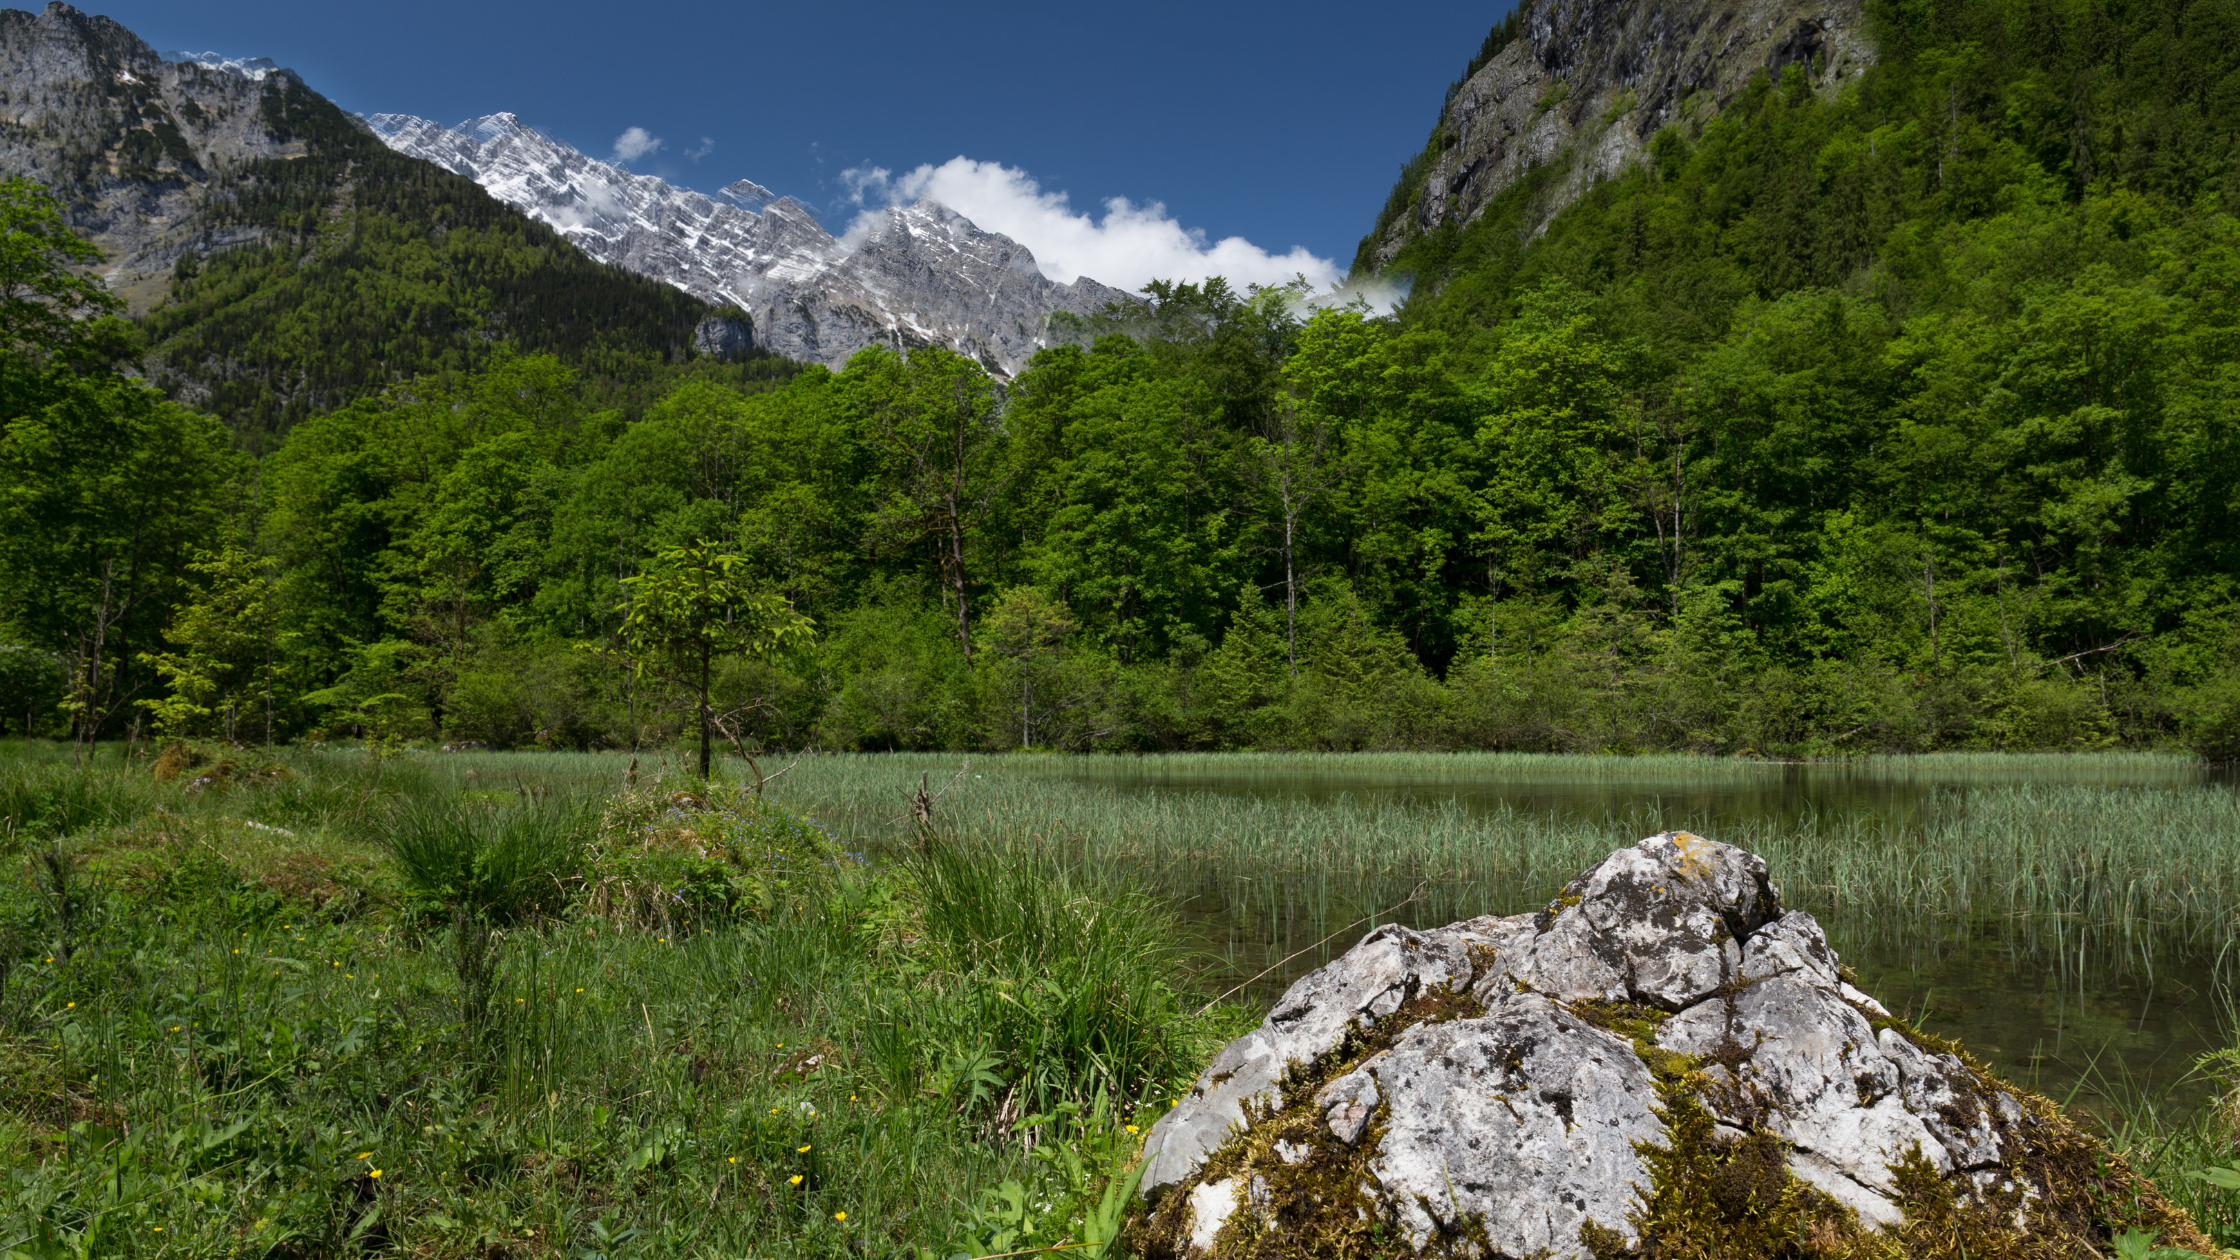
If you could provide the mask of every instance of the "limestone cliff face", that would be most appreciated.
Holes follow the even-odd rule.
[[[1876,53],[1864,29],[1860,0],[1520,0],[1526,10],[1519,35],[1462,85],[1444,109],[1435,138],[1439,153],[1408,209],[1378,232],[1361,260],[1377,270],[1390,263],[1407,241],[1436,229],[1473,222],[1498,195],[1540,164],[1568,162],[1535,205],[1535,230],[1593,185],[1623,168],[1667,124],[1701,125],[1717,115],[1761,69],[1780,76],[1790,65],[1802,65],[1817,91],[1831,94],[1873,62]]]
[[[277,138],[264,110],[266,88],[289,71],[167,60],[127,29],[107,17],[91,17],[58,0],[39,13],[0,9],[0,173],[26,176],[54,188],[65,200],[67,217],[104,251],[103,275],[137,312],[159,298],[171,267],[185,251],[205,252],[258,235],[254,228],[206,229],[199,213],[213,181],[229,164],[262,157],[291,157],[303,152],[302,142]]]

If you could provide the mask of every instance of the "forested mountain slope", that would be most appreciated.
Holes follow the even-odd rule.
[[[492,199],[472,182],[393,151],[289,72],[228,69],[164,60],[120,24],[51,2],[42,14],[0,10],[0,174],[32,177],[62,197],[70,220],[106,254],[99,270],[144,320],[151,374],[180,397],[226,419],[253,449],[265,447],[301,418],[417,375],[472,369],[498,348],[555,353],[602,379],[643,380],[690,355],[695,328],[717,310],[670,287],[591,260],[546,227]]]

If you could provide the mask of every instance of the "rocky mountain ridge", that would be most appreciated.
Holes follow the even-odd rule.
[[[1859,0],[1523,0],[1517,34],[1449,96],[1424,157],[1411,166],[1396,194],[1402,211],[1374,228],[1356,261],[1357,270],[1380,271],[1414,238],[1476,220],[1493,200],[1539,166],[1566,163],[1541,193],[1532,218],[1541,227],[1590,188],[1638,158],[1659,129],[1676,122],[1696,129],[1717,115],[1761,70],[1779,78],[1791,65],[1800,67],[1816,91],[1833,94],[1877,59]]]
[[[1086,277],[1064,285],[1044,277],[1027,248],[932,201],[887,209],[861,242],[844,242],[828,233],[805,206],[742,179],[713,197],[602,162],[501,112],[449,127],[405,114],[374,114],[365,121],[390,147],[479,182],[491,194],[555,228],[591,256],[667,282],[708,302],[737,307],[748,315],[754,345],[788,356],[838,367],[865,345],[941,344],[968,355],[999,376],[1012,375],[1047,341],[1046,322],[1054,312],[1093,313],[1127,295]]]
[[[205,53],[193,59],[168,59],[107,17],[91,17],[58,0],[39,14],[0,9],[0,172],[32,178],[62,194],[72,223],[105,253],[101,273],[137,312],[161,295],[163,281],[182,254],[226,248],[263,235],[256,227],[209,228],[199,213],[212,182],[228,169],[254,159],[298,157],[304,152],[303,142],[278,135],[264,107],[266,79],[294,77],[268,62],[230,62]]]
[[[57,2],[38,13],[0,10],[0,176],[33,179],[58,199],[66,219],[104,253],[98,270],[145,334],[137,370],[174,396],[222,416],[249,447],[267,449],[304,418],[417,376],[460,370],[502,353],[548,353],[611,384],[692,359],[697,343],[728,359],[752,359],[742,339],[703,327],[718,312],[679,289],[591,259],[547,226],[495,199],[473,181],[393,151],[359,121],[268,60],[159,53],[119,23]]]

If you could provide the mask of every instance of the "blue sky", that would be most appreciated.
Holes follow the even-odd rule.
[[[1114,228],[1108,198],[1128,198],[1130,224],[1201,233],[1203,246],[1240,236],[1265,253],[1260,269],[1312,256],[1345,267],[1387,193],[1397,168],[1431,129],[1443,92],[1507,6],[1427,0],[1393,9],[1355,3],[923,4],[492,3],[485,0],[391,0],[379,5],[267,0],[75,0],[122,22],[158,48],[273,57],[349,110],[417,113],[448,123],[503,109],[593,155],[607,158],[630,127],[662,142],[630,162],[631,169],[709,191],[742,176],[810,203],[837,233],[867,204],[932,192],[1016,235]],[[1105,265],[1136,236],[1111,233],[1093,249],[1082,239],[1042,245],[1075,269]]]

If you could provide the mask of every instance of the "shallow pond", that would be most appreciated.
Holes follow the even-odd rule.
[[[2175,758],[2111,756],[2066,758],[1927,758],[1850,764],[1737,767],[1730,763],[1620,763],[1610,769],[1557,758],[1543,768],[1507,759],[1277,759],[1262,763],[1176,758],[1060,763],[1041,772],[1124,795],[1269,799],[1357,806],[1374,803],[1424,812],[1520,818],[1559,817],[1608,834],[1611,848],[1657,830],[1683,827],[1714,838],[1768,826],[1833,836],[1864,821],[1901,832],[1976,795],[2050,786],[2231,794],[2232,778]],[[2181,1106],[2200,1101],[2208,1087],[2190,1071],[2199,1054],[2233,1043],[2228,982],[2235,960],[2213,941],[2153,930],[2098,934],[2028,916],[1964,913],[1894,915],[1846,910],[1835,889],[1789,887],[1786,903],[1814,911],[1866,989],[1928,1030],[1960,1040],[2012,1080],[2088,1108],[2160,1097]],[[1146,861],[1146,874],[1179,895],[1216,964],[1206,983],[1267,999],[1384,920],[1431,927],[1475,914],[1536,910],[1561,881],[1442,880],[1418,890],[1416,878]]]

